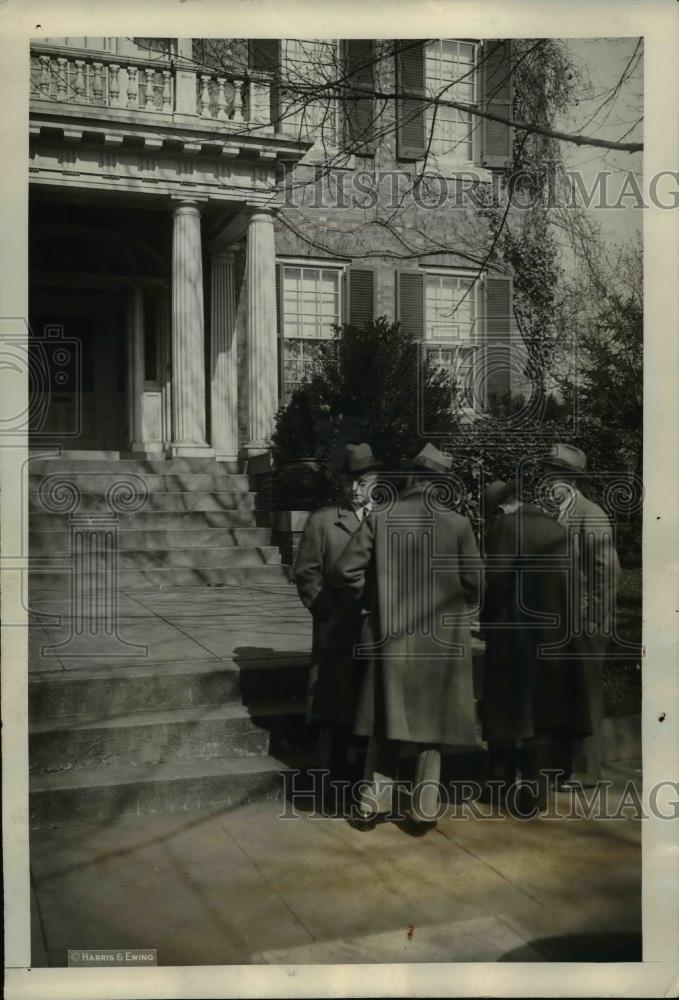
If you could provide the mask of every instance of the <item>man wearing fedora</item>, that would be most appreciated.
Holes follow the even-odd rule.
[[[544,771],[553,766],[553,741],[591,734],[592,724],[580,663],[572,661],[573,648],[568,630],[568,536],[566,530],[539,507],[519,501],[517,479],[507,482],[496,480],[483,493],[483,512],[486,525],[486,591],[481,616],[482,631],[485,642],[484,675],[481,714],[484,737],[488,744],[488,777],[499,784],[499,800],[527,816],[545,806],[547,790]],[[523,782],[537,782],[535,793]],[[517,771],[521,773],[522,783],[516,786]]]
[[[565,778],[590,786],[601,779],[601,734],[603,719],[603,697],[602,668],[608,640],[612,630],[616,582],[620,567],[614,544],[611,524],[605,512],[579,490],[579,485],[585,480],[587,459],[583,450],[566,443],[556,443],[542,459],[544,473],[557,509],[554,516],[568,533],[571,581],[570,624],[574,641],[580,646],[592,717],[592,734],[581,739],[563,741],[560,748],[560,759],[557,764],[565,773]]]
[[[337,502],[311,514],[306,524],[295,561],[294,578],[301,600],[313,615],[312,654],[307,713],[308,721],[319,724],[319,747],[320,765],[328,770],[332,778],[345,779],[350,774],[348,761],[356,703],[357,667],[353,660],[353,647],[360,639],[362,616],[360,602],[340,593],[329,583],[329,574],[340,554],[372,507],[371,493],[377,479],[377,462],[370,445],[346,445],[342,475],[342,493]]]
[[[333,583],[358,599],[363,597],[367,610],[359,656],[366,657],[354,728],[355,733],[369,737],[364,783],[358,804],[360,815],[354,822],[361,829],[372,829],[379,815],[390,811],[402,744],[416,744],[415,772],[408,830],[417,835],[434,827],[440,804],[441,746],[476,744],[476,726],[469,616],[480,600],[483,570],[470,520],[447,507],[440,493],[451,473],[452,459],[427,443],[411,465],[406,487],[390,506],[376,511],[362,524],[337,561],[331,575]]]

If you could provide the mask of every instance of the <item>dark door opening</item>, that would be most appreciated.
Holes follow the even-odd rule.
[[[126,349],[125,302],[123,290],[39,287],[32,289],[30,311],[30,443],[32,447],[58,444],[65,450],[119,450],[125,447],[127,432],[125,381]]]

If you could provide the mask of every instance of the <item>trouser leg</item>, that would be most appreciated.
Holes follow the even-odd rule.
[[[383,735],[372,735],[368,743],[363,780],[358,798],[359,810],[364,814],[385,813],[391,811],[392,805],[394,784],[397,778],[400,741],[388,740]]]
[[[412,800],[411,805],[411,814],[415,819],[423,821],[432,821],[438,819],[441,805],[440,790],[441,766],[441,754],[438,748],[428,747],[419,751],[416,758]]]
[[[504,740],[500,741],[488,741],[488,780],[502,781],[507,785],[513,784],[516,776],[517,761],[516,744],[514,740]]]
[[[505,801],[508,791],[515,784],[517,765],[517,755],[516,742],[512,740],[504,740],[500,741],[488,741],[488,765],[487,784],[483,794],[483,800],[500,803]]]
[[[557,785],[564,781],[570,780],[573,767],[574,737],[567,735],[557,734],[553,736],[551,746],[552,766],[555,771],[559,772],[556,778]]]
[[[347,780],[349,776],[349,769],[348,752],[352,734],[350,727],[339,725],[330,725],[321,727],[328,732],[321,737],[324,743],[324,764],[330,772],[331,779]]]
[[[585,785],[593,784],[601,780],[602,772],[601,740],[604,714],[603,695],[602,662],[598,660],[589,665],[588,682],[592,722],[592,734],[575,740],[573,750],[573,779],[581,782]]]
[[[524,788],[523,797],[528,804],[541,810],[546,807],[548,794],[548,778],[546,773],[553,765],[552,742],[550,738],[541,736],[525,740],[521,751],[519,763],[523,782],[535,783],[535,791]]]

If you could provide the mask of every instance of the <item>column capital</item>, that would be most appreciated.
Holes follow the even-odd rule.
[[[177,195],[170,195],[170,206],[174,215],[179,214],[200,213],[207,203],[207,198],[205,197],[186,195],[187,196]]]
[[[278,209],[276,207],[260,206],[250,206],[248,216],[248,225],[254,222],[273,223]]]

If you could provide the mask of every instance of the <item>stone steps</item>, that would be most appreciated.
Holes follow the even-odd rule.
[[[266,521],[269,517],[266,513],[249,508],[245,509],[195,510],[171,511],[154,509],[150,510],[145,509],[135,513],[118,513],[118,531],[131,530],[176,530],[174,529],[253,527]],[[68,531],[68,517],[63,514],[36,511],[31,513],[30,522],[30,533],[52,530]]]
[[[99,458],[85,459],[82,452],[69,452],[58,458],[41,458],[29,456],[29,474],[44,475],[54,473],[105,473],[111,475],[130,472],[142,474],[150,473],[164,475],[207,473],[221,475],[232,475],[227,466],[213,459],[182,458],[178,459],[105,459]]]
[[[195,567],[225,569],[247,567],[280,565],[280,554],[277,547],[269,545],[229,546],[216,546],[204,545],[197,547],[126,549],[118,551],[117,558],[118,573],[130,570],[143,570],[190,569]],[[99,556],[88,556],[88,565],[95,569],[104,569],[111,557]]]
[[[112,717],[83,720],[81,715],[32,723],[29,744],[31,773],[45,774],[71,770],[76,759],[79,769],[109,765],[136,767],[185,760],[203,760],[226,757],[235,758],[266,754],[270,751],[271,732],[280,732],[281,725],[291,716],[302,716],[303,704],[259,703],[250,710],[240,703],[235,703],[130,713]]]
[[[152,528],[119,529],[117,537],[118,551],[174,550],[185,549],[191,550],[215,546],[221,548],[257,546],[268,546],[271,533],[268,528],[252,527],[225,527],[208,527],[156,529]],[[67,526],[59,529],[32,531],[29,536],[29,550],[34,555],[46,553],[55,555],[70,553],[70,533]]]
[[[200,566],[144,569],[119,569],[116,576],[118,589],[131,591],[149,588],[173,588],[189,586],[226,586],[256,584],[273,584],[287,582],[289,578],[289,567],[281,563],[229,567]],[[36,566],[31,566],[29,574],[29,588],[40,590],[55,590],[67,593],[71,583],[71,573],[69,568],[53,569],[47,564],[39,571]]]
[[[305,693],[310,654],[269,653],[262,656],[252,654],[238,659],[218,660],[214,658],[197,661],[171,661],[153,662],[148,660],[123,662],[104,668],[84,665],[79,670],[36,672],[29,677],[29,717],[32,722],[54,722],[76,716],[84,720],[116,718],[133,712],[166,711],[231,704],[280,703],[302,702]]]
[[[288,765],[269,755],[232,758],[217,758],[206,760],[171,761],[167,763],[142,765],[137,767],[101,766],[32,777],[30,782],[29,821],[32,828],[111,821],[125,815],[173,813],[206,808],[217,809],[233,808],[255,801],[281,798],[283,791],[281,772],[288,770]]]
[[[184,491],[151,493],[143,499],[143,510],[148,512],[163,511],[212,511],[254,509],[255,493],[251,491],[243,492],[227,490],[229,491]],[[78,502],[78,513],[111,513],[111,506],[104,491],[95,492],[81,492]],[[46,512],[63,513],[49,509],[52,501],[47,497],[42,497],[36,492],[29,492],[28,505],[29,512],[38,514]],[[131,496],[121,499],[119,505],[122,511],[129,512],[129,507],[142,502],[142,496],[134,491]]]
[[[252,648],[224,660],[207,653],[200,661],[134,659],[133,651],[113,643],[113,652],[90,620],[76,619],[92,657],[36,658],[29,680],[30,813],[32,825],[105,821],[125,813],[166,812],[210,806],[223,807],[281,794],[280,770],[286,767],[272,755],[304,740],[304,703],[310,655]],[[78,598],[77,608],[107,609],[112,585],[120,592],[156,589],[259,586],[271,592],[274,610],[277,589],[288,582],[289,573],[272,541],[266,513],[257,510],[249,479],[212,460],[184,459],[169,462],[141,459],[108,460],[104,455],[73,456],[56,460],[34,459],[29,475],[29,581],[31,608],[61,607],[72,590]],[[71,490],[75,487],[79,531],[83,531],[86,559],[71,564]],[[99,555],[107,525],[96,515],[109,513],[116,526],[117,553],[113,580],[111,557]],[[244,600],[234,597],[233,615],[243,615]],[[55,616],[45,612],[34,620],[49,623]],[[87,577],[71,578],[74,566]],[[172,605],[182,609],[181,594]],[[88,513],[93,536],[88,542]]]
[[[29,487],[31,494],[36,494],[42,489],[48,495],[50,486],[55,490],[65,479],[85,494],[104,494],[114,485],[124,486],[128,484],[135,485],[152,493],[167,492],[201,492],[212,491],[221,493],[226,492],[247,493],[251,490],[248,476],[227,474],[220,470],[210,473],[190,473],[160,474],[142,471],[113,473],[107,470],[94,473],[58,469],[56,473],[33,474],[29,475]]]

